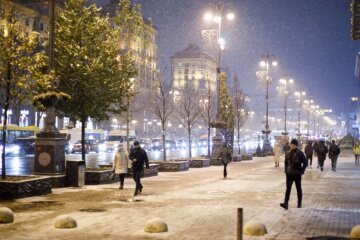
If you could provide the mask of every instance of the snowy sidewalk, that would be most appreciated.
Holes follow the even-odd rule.
[[[360,166],[355,166],[352,154],[344,152],[338,160],[338,172],[331,172],[330,159],[326,160],[324,173],[316,169],[308,169],[303,178],[303,209],[297,209],[296,189],[293,185],[289,210],[285,211],[278,204],[283,201],[285,189],[285,179],[282,162],[279,168],[275,168],[271,157],[265,158],[256,158],[252,161],[229,164],[229,179],[222,179],[222,167],[214,167],[199,169],[192,169],[188,172],[170,173],[160,173],[158,177],[142,179],[144,187],[143,194],[133,199],[134,184],[132,179],[126,179],[125,184],[126,189],[122,191],[118,189],[118,184],[87,186],[81,189],[68,188],[56,189],[49,195],[22,199],[12,202],[0,202],[0,205],[12,208],[15,213],[15,223],[8,225],[0,225],[0,239],[122,239],[126,240],[155,239],[187,240],[192,239],[217,239],[236,239],[236,224],[237,208],[242,207],[244,211],[244,222],[251,220],[259,220],[267,226],[268,234],[262,237],[254,237],[244,236],[244,239],[304,239],[323,236],[348,237],[351,228],[360,223]],[[153,217],[160,217],[168,224],[169,232],[161,234],[148,234],[143,231],[145,222]],[[53,225],[54,219],[60,214],[68,214],[77,220],[79,226],[75,229],[55,229]]]

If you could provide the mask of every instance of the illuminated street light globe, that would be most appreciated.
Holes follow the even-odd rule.
[[[263,59],[260,63],[261,68],[262,67],[265,67],[266,65],[266,63]]]
[[[214,15],[213,20],[215,23],[220,23],[221,21],[221,17],[219,16],[215,16]]]
[[[228,13],[226,16],[229,21],[235,20],[234,19],[235,17],[234,13]]]
[[[272,66],[277,66],[278,64],[278,62],[276,61],[272,61]]]
[[[205,12],[204,19],[207,21],[211,21],[213,18],[213,14],[211,12],[207,12],[206,14]]]

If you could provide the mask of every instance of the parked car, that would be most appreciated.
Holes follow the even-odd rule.
[[[85,140],[85,153],[94,152],[98,153],[99,151],[99,143],[95,140]],[[74,153],[80,153],[82,152],[82,148],[81,139],[74,144],[71,152]]]
[[[152,145],[151,149],[157,151],[155,150],[159,151],[162,151],[163,149],[163,143],[162,139],[161,139],[155,138],[157,139],[152,139]]]
[[[17,146],[18,146],[19,150],[19,155],[31,154],[35,154],[35,137],[31,137],[27,138],[18,138],[10,144]]]
[[[140,144],[140,147],[146,150],[147,151],[153,150],[152,149],[152,142],[148,139],[143,139],[139,140]]]
[[[188,144],[187,140],[181,139],[177,141],[176,144],[176,148],[179,149],[183,149],[187,148]]]
[[[166,140],[166,149],[169,150],[175,150],[176,148],[176,141],[172,140]]]

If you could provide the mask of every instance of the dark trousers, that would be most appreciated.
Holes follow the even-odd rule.
[[[142,170],[134,171],[133,169],[133,178],[136,184],[135,191],[135,192],[139,192],[140,188],[142,188],[141,180]]]
[[[332,170],[336,170],[336,168],[338,156],[332,156],[331,158]]]
[[[224,178],[228,177],[227,176],[227,167],[228,163],[223,163],[224,168],[223,173]]]
[[[312,166],[312,162],[313,156],[311,155],[308,156],[307,154],[306,157],[310,167]]]
[[[359,162],[359,155],[357,154],[355,154],[355,164],[357,164],[358,166]]]
[[[125,173],[121,174],[119,174],[119,176],[120,186],[124,186]]]
[[[295,182],[296,188],[297,189],[298,205],[301,205],[302,201],[302,196],[301,179],[301,175],[294,175],[286,174],[286,188],[285,199],[284,203],[287,204],[288,204],[290,197],[291,190],[293,182]]]
[[[322,170],[324,166],[324,164],[325,159],[324,158],[320,158],[318,157],[319,166]]]

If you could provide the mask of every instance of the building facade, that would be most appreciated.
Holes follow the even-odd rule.
[[[189,44],[187,48],[174,54],[171,59],[172,75],[172,88],[176,91],[181,91],[184,87],[189,87],[197,91],[205,93],[206,90],[210,88],[210,91],[214,93],[216,92],[216,63],[214,59],[213,59],[202,51],[201,48],[194,44]]]

